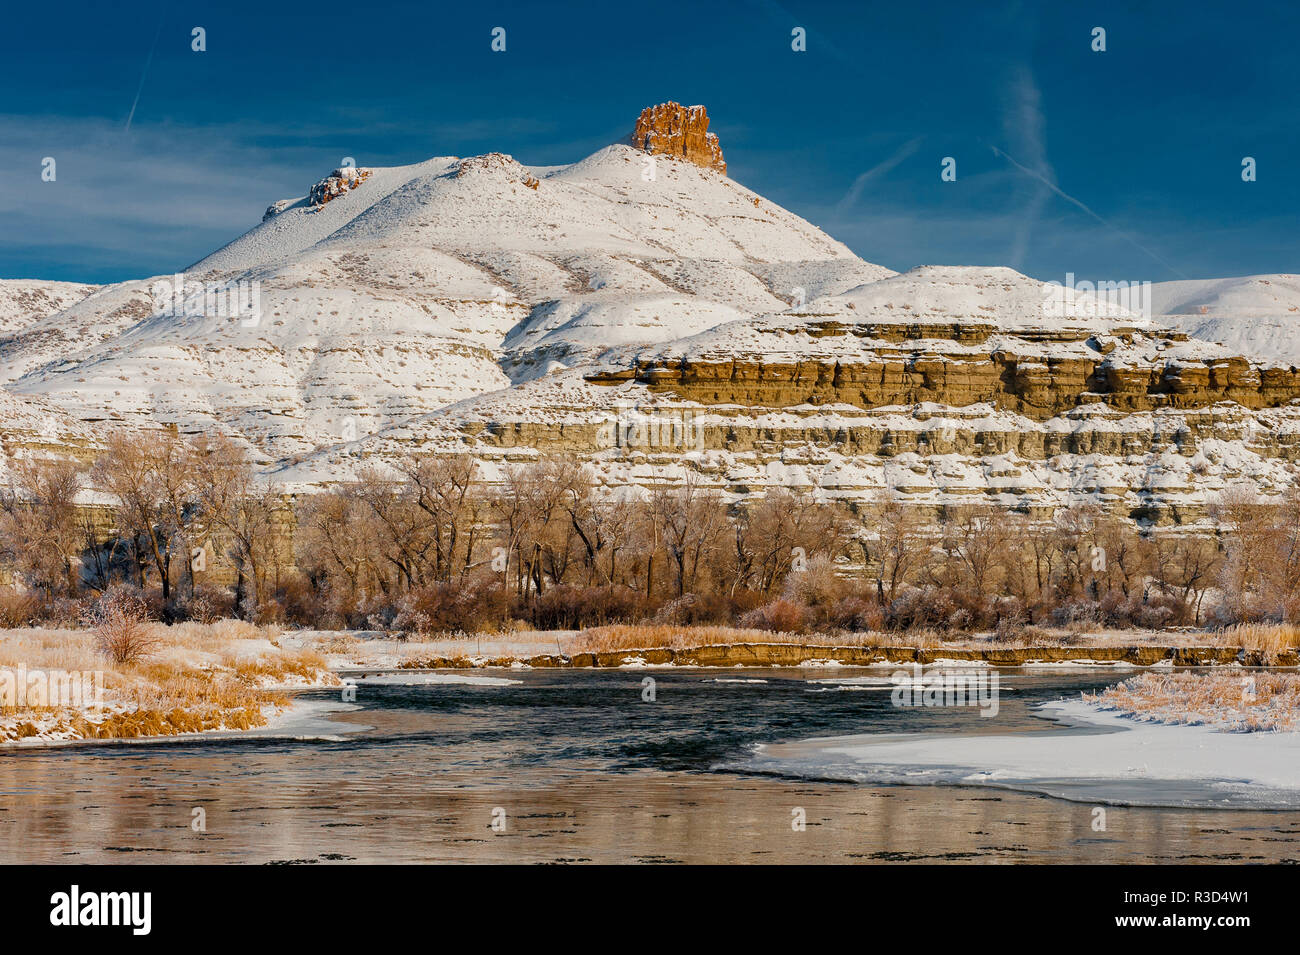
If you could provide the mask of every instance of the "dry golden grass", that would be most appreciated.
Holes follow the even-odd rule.
[[[1300,627],[1289,624],[1250,623],[1237,625],[1218,631],[1211,635],[1213,643],[1220,646],[1239,647],[1248,651],[1258,651],[1262,653],[1266,662],[1275,662],[1282,653],[1300,648]]]
[[[379,637],[360,639],[350,633],[322,631],[296,635],[296,640],[351,666],[424,665],[434,658],[469,661],[599,652],[616,652],[668,648],[680,650],[715,645],[772,644],[851,647],[912,648],[930,650],[1024,650],[1038,648],[1120,648],[1150,646],[1169,648],[1251,643],[1249,635],[1241,636],[1238,629],[1216,633],[1193,631],[1118,630],[1077,625],[1066,628],[1019,627],[1001,632],[961,633],[939,630],[779,633],[766,630],[721,626],[647,624],[601,626],[579,631],[525,631],[508,635],[486,634],[451,639],[396,640]]]
[[[252,686],[265,686],[289,683],[315,682],[321,672],[327,670],[327,662],[319,654],[309,650],[285,651],[269,657],[242,658],[228,651],[222,658],[223,665],[231,668],[239,679]]]
[[[125,665],[115,664],[96,649],[96,637],[92,631],[27,629],[0,631],[0,669],[92,671],[101,675],[105,707],[98,710],[56,706],[0,709],[0,741],[41,735],[65,738],[106,738],[168,735],[214,729],[245,729],[266,724],[268,713],[286,705],[285,696],[270,689],[277,686],[332,685],[338,682],[320,655],[308,650],[291,650],[277,647],[278,631],[237,621],[222,621],[209,625],[189,623],[171,627],[149,624],[156,646],[149,658]]]
[[[778,635],[770,632],[726,627],[649,625],[610,625],[582,630],[567,642],[568,653],[589,652],[607,652],[627,649],[686,648],[717,644],[777,642],[792,642],[792,635]]]
[[[1158,674],[1147,672],[1097,694],[1083,694],[1085,700],[1147,721],[1167,723],[1220,725],[1235,731],[1294,730],[1300,723],[1300,675],[1265,672],[1245,674],[1175,672]]]
[[[363,643],[358,637],[346,632],[335,632],[316,639],[315,646],[321,653],[340,654],[347,654],[353,651]]]

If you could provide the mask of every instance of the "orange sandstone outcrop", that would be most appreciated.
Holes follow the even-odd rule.
[[[672,101],[643,109],[630,140],[634,146],[654,155],[666,155],[685,160],[702,167],[726,173],[726,165],[716,134],[708,133],[709,119],[705,107],[700,105],[686,107]]]

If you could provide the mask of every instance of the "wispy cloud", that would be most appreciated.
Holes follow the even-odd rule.
[[[275,148],[257,143],[257,126],[135,125],[128,134],[119,123],[103,118],[40,118],[0,115],[0,165],[8,172],[0,181],[0,215],[7,225],[0,233],[0,259],[10,262],[3,277],[49,277],[101,280],[161,272],[186,263],[257,224],[266,206],[277,198],[302,195],[327,163],[319,146]],[[43,157],[55,160],[56,179],[48,183],[41,178]],[[47,260],[63,264],[60,274],[48,275]]]
[[[145,63],[133,102],[126,121],[125,128],[130,130],[153,60],[159,38],[161,34],[166,14],[166,3],[160,12],[159,21]]]
[[[1034,171],[1037,181],[1031,185],[1014,230],[1007,262],[1014,268],[1023,268],[1032,234],[1050,197],[1056,176],[1047,154],[1045,131],[1046,123],[1042,108],[1042,95],[1031,70],[1024,65],[1016,70],[1010,85],[1010,108],[1003,113],[1003,134],[1024,159],[1026,166]]]
[[[432,155],[463,154],[463,149],[495,133],[537,139],[550,125],[529,119],[501,119],[494,123],[453,121],[425,128],[418,137],[386,121],[342,123],[327,110],[320,115],[274,122],[244,121],[210,125],[144,122],[139,114],[128,132],[119,121],[96,117],[38,117],[0,114],[0,213],[6,227],[0,230],[0,278],[51,278],[104,281],[160,274],[194,261],[258,224],[267,206],[279,198],[297,197],[349,155],[362,165],[394,165],[423,160]],[[365,149],[370,142],[406,143],[406,153],[377,153]],[[41,177],[43,157],[55,158],[57,179],[46,183]]]

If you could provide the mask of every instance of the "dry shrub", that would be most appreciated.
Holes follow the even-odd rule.
[[[847,631],[878,631],[884,629],[886,622],[886,613],[876,600],[854,595],[849,595],[841,598],[827,609],[823,618],[825,624],[833,629]]]
[[[547,589],[536,601],[532,611],[533,624],[539,629],[552,630],[580,629],[585,626],[606,624],[612,620],[626,619],[634,614],[640,600],[640,595],[627,587],[581,587],[561,584]]]
[[[233,597],[227,589],[204,583],[195,585],[191,594],[177,602],[175,617],[201,624],[211,624],[234,613]]]
[[[423,636],[435,634],[468,634],[500,631],[510,619],[510,600],[505,590],[496,582],[467,580],[461,583],[440,583],[413,591],[401,598],[390,622],[393,628],[411,631]]]
[[[0,626],[7,629],[31,626],[41,617],[45,604],[36,594],[20,591],[12,587],[1,587],[0,592]]]
[[[686,593],[663,604],[656,612],[653,619],[657,623],[684,626],[715,625],[725,625],[731,623],[734,615],[733,602],[723,595]]]
[[[84,623],[94,631],[98,648],[118,666],[133,666],[153,653],[161,642],[148,622],[148,608],[144,599],[133,591],[124,588],[111,590],[87,610]]]
[[[780,598],[743,615],[739,623],[743,627],[778,633],[801,633],[807,628],[808,611],[806,607],[791,600]]]

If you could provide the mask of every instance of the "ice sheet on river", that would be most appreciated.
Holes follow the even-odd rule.
[[[980,785],[1036,792],[1078,801],[1132,805],[1277,809],[1300,809],[1300,732],[1227,732],[1204,725],[1172,725],[1140,722],[1075,700],[1045,704],[1039,712],[1058,721],[1059,725],[1034,732],[961,734],[948,733],[884,733],[758,745],[751,757],[717,767],[797,777],[874,783]]]

